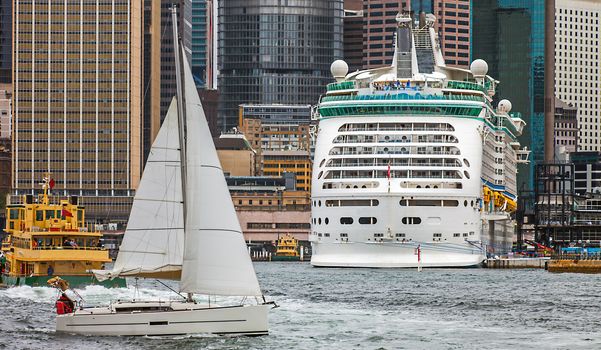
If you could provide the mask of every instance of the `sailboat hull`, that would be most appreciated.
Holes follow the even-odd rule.
[[[221,307],[182,302],[119,302],[103,308],[88,308],[76,311],[72,313],[57,316],[57,332],[62,332],[91,335],[128,336],[148,336],[177,335],[206,333],[215,334],[268,335],[268,322],[267,318],[268,310],[272,306],[267,304],[261,305]]]

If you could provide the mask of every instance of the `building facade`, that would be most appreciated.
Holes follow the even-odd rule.
[[[12,16],[12,6],[13,0],[0,0],[0,84],[12,84],[12,33],[12,23],[13,25]]]
[[[5,142],[10,142],[12,133],[12,86],[9,84],[4,84],[0,83],[0,140],[3,140]]]
[[[178,28],[186,58],[190,63],[192,54],[191,46],[192,40],[192,0],[144,0],[143,14],[144,18],[143,62],[144,66],[143,72],[144,76],[143,85],[144,89],[143,98],[143,163],[164,119],[170,104],[176,93],[176,84],[175,63],[173,47],[172,13],[171,9],[174,4],[178,7]]]
[[[410,0],[364,0],[363,6],[363,69],[368,69],[391,65],[394,52],[394,37],[397,27],[396,17],[399,13],[408,12],[411,10]]]
[[[227,134],[222,134],[219,138],[215,138],[214,141],[218,156],[224,173],[226,177],[235,176],[256,176],[256,152],[251,146],[242,133],[229,133]]]
[[[521,112],[524,120],[527,124],[520,139],[521,144],[531,150],[530,164],[518,165],[518,189],[525,185],[528,189],[534,186],[535,165],[544,162],[544,41],[545,36],[544,19],[544,1],[532,0],[478,0],[471,3],[472,16],[475,19],[472,24],[472,32],[477,34],[472,37],[472,58],[488,61],[489,70],[488,74],[503,82],[498,86],[497,95],[509,99],[513,106],[512,110]]]
[[[446,64],[452,66],[469,69],[471,61],[470,57],[471,45],[471,0],[432,0],[433,12],[437,17],[436,28],[439,33],[441,47]],[[427,5],[428,1],[424,1],[420,4],[422,9]],[[417,12],[420,9],[411,9]]]
[[[599,21],[601,10],[601,2],[594,0],[556,0],[555,25],[555,65],[555,93],[558,98],[565,102],[578,108],[579,141],[578,150],[601,152],[601,76],[600,72],[601,62],[598,51],[600,40],[601,28]]]
[[[38,2],[15,0],[14,53],[15,51],[13,114],[13,189],[15,194],[35,193],[41,190],[40,181],[48,172],[55,182],[55,193],[61,195],[75,195],[83,197],[82,203],[87,206],[88,218],[126,218],[129,214],[133,191],[139,183],[141,171],[142,99],[142,2],[123,0],[95,3],[76,1],[54,2]]]
[[[563,154],[569,154],[578,151],[578,108],[568,104],[557,98],[556,97],[555,102],[554,136],[556,153]]]
[[[363,10],[350,10],[345,8],[344,15],[344,59],[349,67],[349,72],[351,72],[362,69],[363,53]]]
[[[191,19],[192,26],[191,27],[191,70],[198,88],[209,89],[216,89],[217,85],[216,63],[217,63],[216,43],[217,37],[216,33],[217,13],[217,0],[192,0]]]
[[[220,2],[218,14],[219,30],[218,48],[220,101],[219,106],[219,124],[222,130],[227,130],[237,126],[239,105],[244,103],[263,104],[315,104],[325,87],[331,80],[330,65],[335,60],[343,57],[343,0],[289,0],[285,6],[278,3],[259,0],[229,0]]]

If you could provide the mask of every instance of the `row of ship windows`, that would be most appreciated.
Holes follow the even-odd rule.
[[[400,206],[430,207],[459,207],[459,200],[441,200],[419,199],[403,199],[399,201]],[[379,206],[379,201],[375,199],[355,199],[351,200],[327,200],[323,203],[325,207],[334,207],[357,206],[372,207]],[[322,207],[322,200],[313,200],[313,207]],[[464,200],[463,204],[466,208],[468,205],[468,201]],[[469,203],[472,208],[474,205],[474,199],[469,202]]]
[[[447,146],[439,147],[441,146],[418,147],[385,147],[381,146],[379,147],[334,147],[330,150],[329,155],[340,155],[383,154],[407,154],[430,155],[460,155],[461,151],[457,147],[451,146]]]
[[[364,166],[384,166],[388,165],[393,166],[445,166],[460,167],[462,164],[460,160],[455,158],[338,158],[336,159],[331,159],[327,162],[326,167]],[[463,161],[466,167],[470,167],[470,164],[468,160],[464,158]],[[321,160],[319,167],[323,167],[326,160],[325,158]]]
[[[385,136],[379,135],[338,135],[333,141],[333,143],[409,143],[413,142],[420,143],[458,143],[458,139],[452,135],[398,135],[394,136],[386,135]]]
[[[407,225],[419,225],[422,221],[420,217],[404,217],[401,219],[401,223]],[[358,220],[359,224],[366,225],[370,224],[373,225],[377,223],[377,217],[360,217]],[[340,217],[340,225],[350,225],[354,224],[354,219],[351,217]],[[322,218],[313,218],[312,220],[314,225],[322,225]],[[328,226],[329,223],[329,218],[323,218],[323,223]]]
[[[450,124],[446,123],[348,123],[343,125],[339,128],[338,132],[357,131],[455,131],[454,127]]]
[[[357,189],[378,188],[380,184],[377,182],[360,182],[356,183],[334,182],[324,182],[321,189]],[[432,184],[421,184],[403,182],[400,184],[401,188],[422,189],[462,189],[462,182],[447,182]]]
[[[464,175],[466,179],[470,179],[470,174],[465,170],[462,175],[460,171],[422,170],[333,170],[331,171],[326,171],[323,177],[325,179],[338,179],[361,178],[425,178],[448,179],[462,179]],[[323,171],[318,174],[318,179],[322,179]]]
[[[469,233],[463,232],[465,233],[453,233],[453,238],[466,237],[475,235],[475,231],[470,231]],[[374,233],[373,236],[374,240],[376,241],[380,240],[381,241],[385,238],[384,233]],[[434,241],[440,241],[443,237],[442,233],[433,233],[433,237],[432,237]],[[406,241],[405,237],[406,237],[406,233],[395,233],[393,238],[402,238],[403,241]],[[332,235],[329,233],[321,233],[313,232],[313,235],[317,235],[319,237],[329,237]],[[342,241],[348,241],[348,233],[340,233],[339,235]],[[412,241],[411,238],[406,240],[408,241]],[[370,240],[368,237],[368,241]]]

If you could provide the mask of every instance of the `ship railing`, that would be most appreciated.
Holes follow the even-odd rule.
[[[552,254],[551,257],[552,260],[601,260],[601,253],[588,253],[584,251],[580,253],[566,253]]]
[[[36,246],[38,247],[33,247],[32,250],[84,250],[103,251],[107,249],[103,247],[85,247],[59,246]]]

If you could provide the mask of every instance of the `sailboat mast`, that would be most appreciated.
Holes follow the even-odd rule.
[[[182,80],[182,64],[180,55],[178,27],[177,9],[175,5],[172,6],[172,20],[173,38],[176,74],[177,102],[178,113],[180,158],[181,179],[182,189],[183,213],[184,220],[183,221],[184,230],[185,232],[187,207],[186,194],[186,155],[185,108],[184,94]]]

